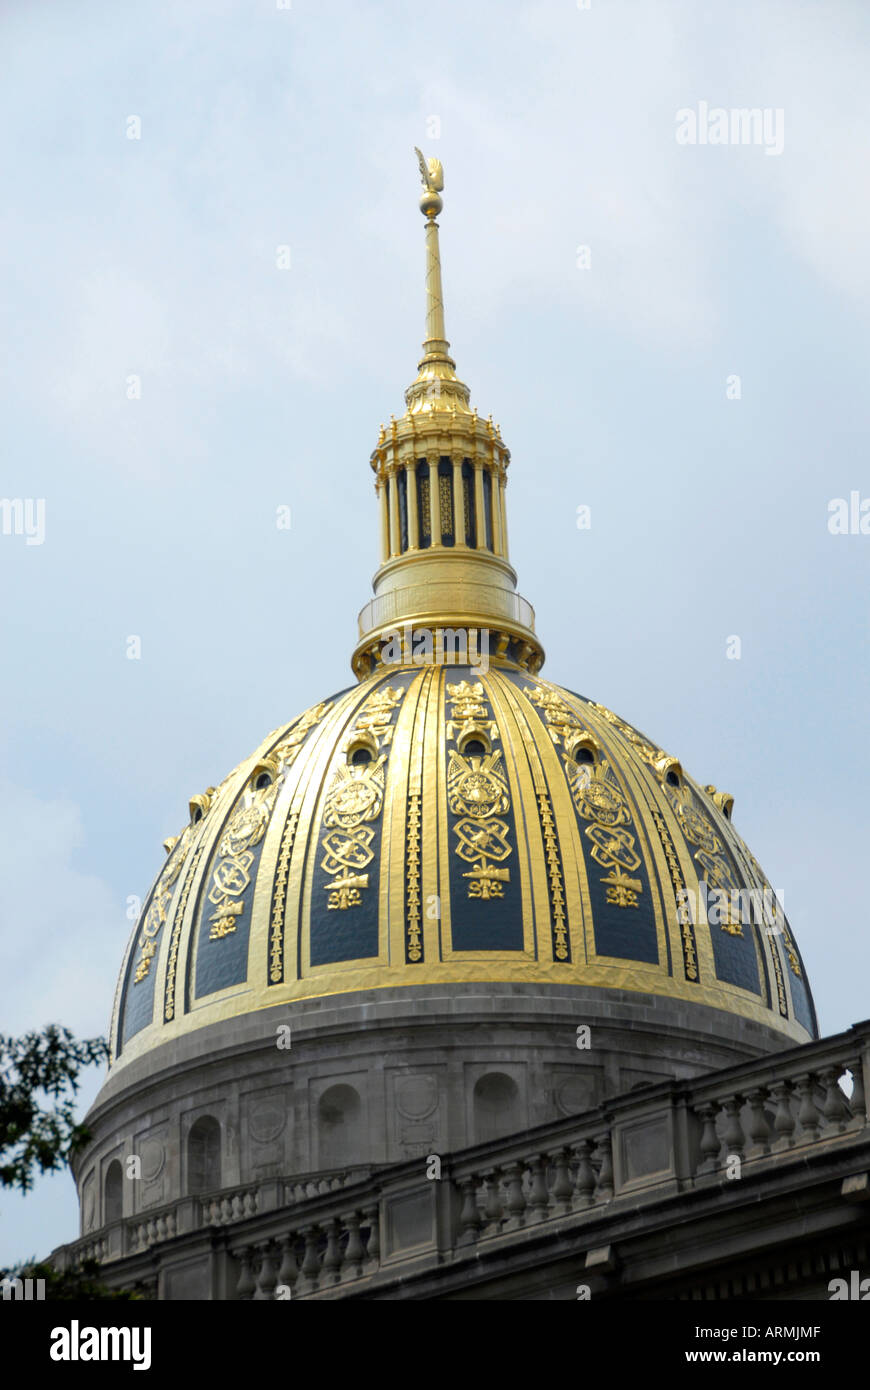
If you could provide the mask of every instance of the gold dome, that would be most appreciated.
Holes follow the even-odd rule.
[[[686,776],[679,762],[608,709],[540,678],[543,655],[530,606],[517,595],[509,561],[504,496],[509,454],[495,425],[480,420],[455,372],[444,330],[437,222],[444,171],[421,156],[427,248],[427,335],[418,377],[406,393],[406,413],[381,434],[372,459],[381,514],[381,561],[351,664],[360,681],[273,733],[219,785],[190,800],[191,821],[173,842],[130,943],[119,983],[111,1034],[115,1065],[210,1023],[300,1000],[394,987],[499,983],[615,989],[674,1002],[675,1016],[700,1003],[761,1024],[795,1043],[817,1035],[812,1001],[797,947],[763,874],[731,824],[731,798]]]
[[[126,1058],[210,1022],[289,1001],[389,986],[460,982],[552,983],[627,990],[713,1006],[766,1024],[798,1043],[817,1033],[803,967],[787,922],[764,913],[766,879],[729,820],[729,799],[692,781],[674,759],[609,710],[513,666],[432,666],[396,666],[314,707],[271,736],[206,799],[194,798],[192,820],[172,847],[128,950],[113,1035],[115,1054]]]

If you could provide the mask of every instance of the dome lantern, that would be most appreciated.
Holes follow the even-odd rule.
[[[373,580],[374,597],[359,614],[359,639],[352,658],[352,668],[361,681],[389,662],[412,660],[415,647],[443,651],[445,640],[467,653],[485,647],[489,659],[536,673],[543,664],[544,652],[535,635],[533,607],[516,592],[516,575],[509,562],[505,492],[510,455],[491,416],[484,421],[470,405],[469,388],[458,378],[445,333],[438,216],[442,208],[443,170],[439,160],[427,160],[417,151],[423,185],[420,208],[426,219],[426,335],[416,378],[405,392],[406,412],[381,432],[371,459],[380,510],[381,564]]]

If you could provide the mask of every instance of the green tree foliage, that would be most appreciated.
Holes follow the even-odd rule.
[[[89,1136],[86,1129],[75,1122],[74,1111],[81,1069],[108,1058],[108,1044],[101,1038],[78,1041],[68,1029],[52,1024],[40,1032],[30,1032],[19,1038],[0,1035],[0,1186],[17,1188],[26,1193],[32,1187],[37,1174],[62,1168],[75,1148]]]
[[[0,1270],[0,1284],[6,1279],[20,1279],[45,1280],[45,1301],[64,1300],[74,1301],[141,1300],[147,1296],[142,1288],[112,1290],[100,1281],[100,1265],[95,1259],[83,1260],[80,1265],[64,1271],[57,1270],[50,1264],[33,1260],[27,1261],[10,1270]]]

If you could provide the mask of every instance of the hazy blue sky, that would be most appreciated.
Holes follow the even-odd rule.
[[[54,4],[7,0],[0,19],[0,252],[3,320],[0,496],[45,500],[44,543],[3,534],[0,849],[2,1032],[62,1021],[84,1036],[105,1032],[129,922],[127,897],[145,893],[194,793],[217,782],[273,728],[353,680],[348,661],[379,550],[369,453],[415,372],[423,326],[423,236],[413,144],[444,160],[446,183],[441,229],[448,337],[477,409],[498,419],[513,457],[508,498],[512,557],[547,650],[546,676],[610,706],[680,758],[691,775],[735,794],[734,823],[784,896],[827,1033],[868,1016],[867,814],[868,536],[829,533],[828,501],[870,492],[866,392],[869,282],[870,9],[844,0],[667,3],[479,0],[428,5],[327,0]],[[0,1198],[0,1261],[46,1251],[78,1233],[72,1179],[44,1180],[30,1199]],[[677,144],[677,111],[702,104],[782,111],[782,153],[754,144]],[[291,531],[275,528],[278,505],[292,507]],[[129,636],[141,637],[141,661],[126,659]],[[742,638],[741,660],[725,658],[731,635]],[[591,506],[591,530],[575,525],[581,504]],[[276,267],[277,247],[290,246],[290,269]],[[726,398],[730,375],[740,376],[741,399]]]

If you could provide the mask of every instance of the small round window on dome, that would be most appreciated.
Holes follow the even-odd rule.
[[[272,777],[270,773],[264,770],[256,779],[255,784],[255,790],[262,790],[270,786],[272,781]]]
[[[372,760],[372,752],[367,746],[360,746],[352,751],[349,758],[351,765],[359,767],[368,765]]]
[[[672,769],[666,773],[666,780],[669,785],[677,788],[680,784],[679,775]]]
[[[591,735],[584,733],[566,740],[565,746],[568,755],[576,764],[585,765],[593,765],[597,762],[598,749]]]
[[[457,740],[458,750],[463,757],[485,757],[490,751],[490,743],[485,731],[475,727],[469,730]]]
[[[193,824],[199,823],[203,817],[203,811],[201,806],[195,806],[191,819]]]

